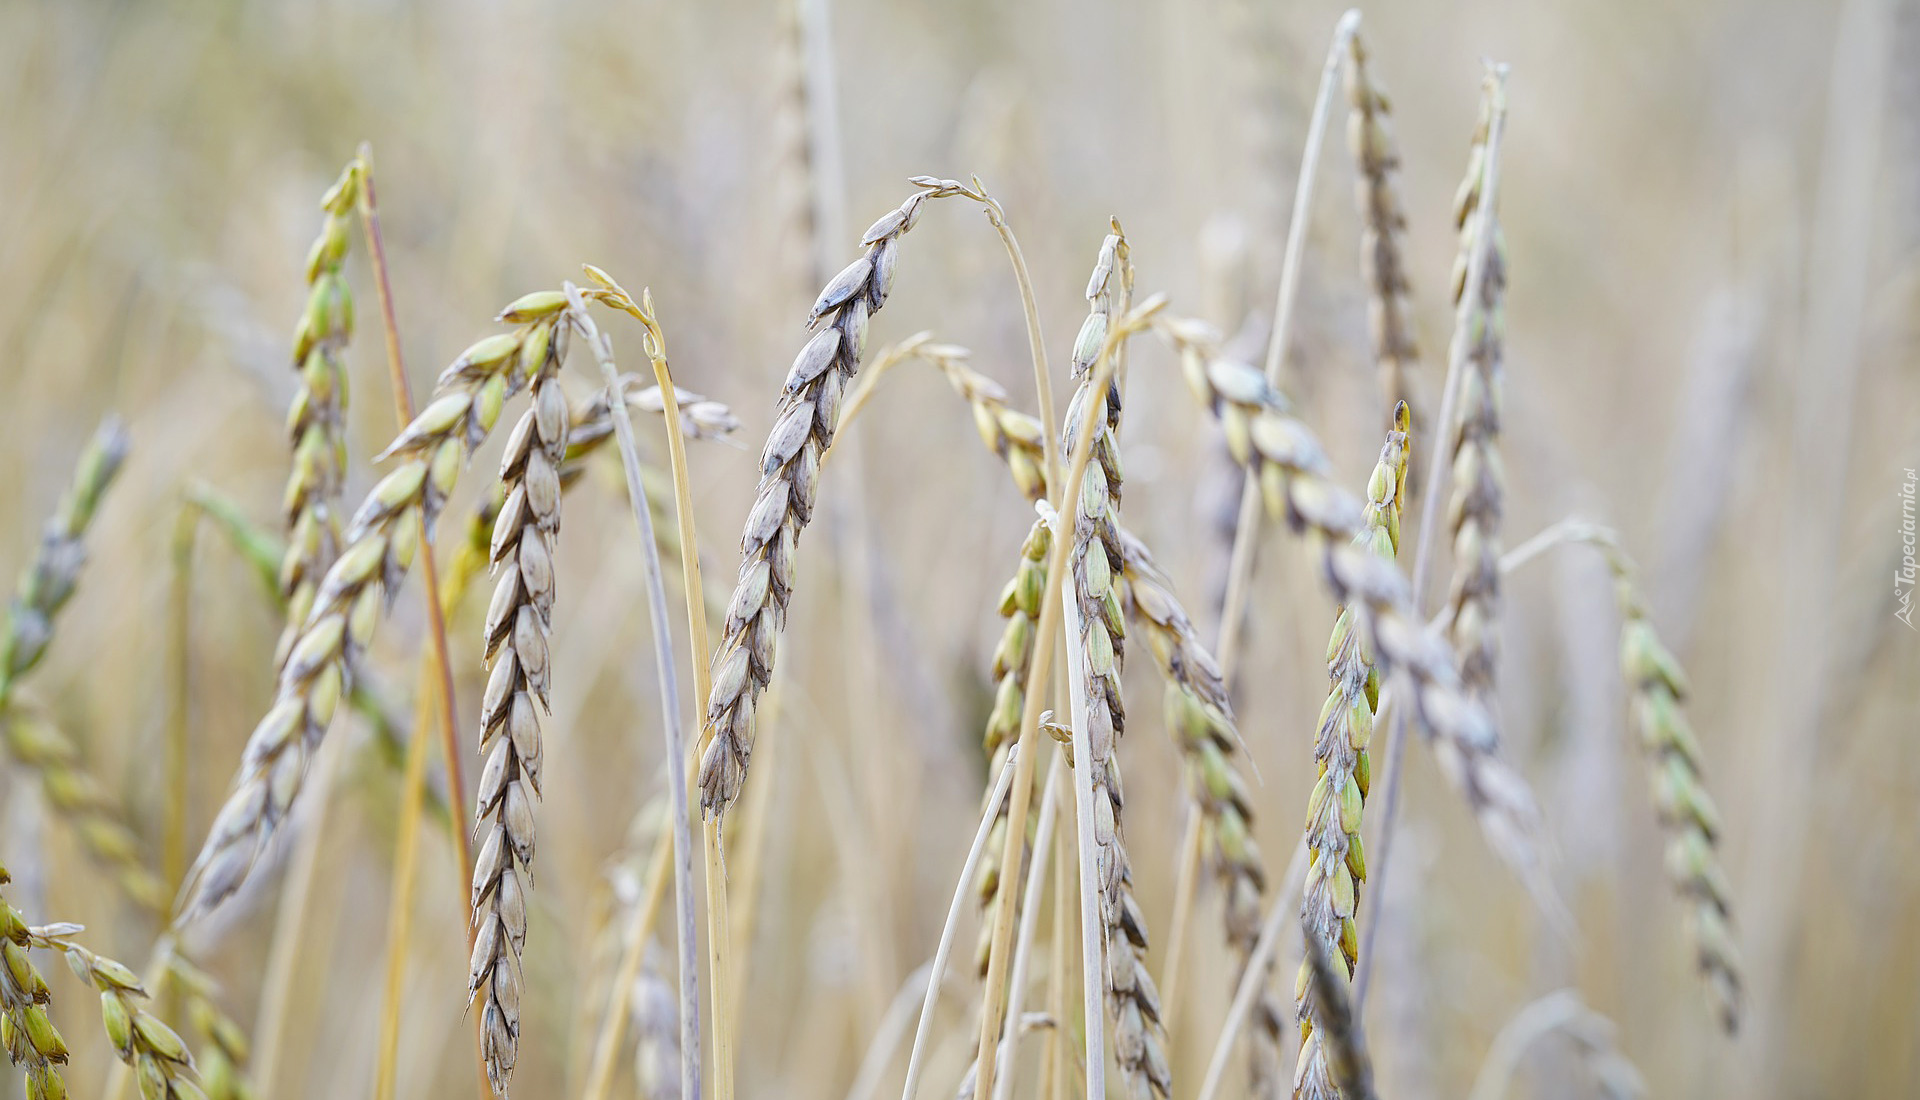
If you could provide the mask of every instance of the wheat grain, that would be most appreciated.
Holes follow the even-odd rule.
[[[555,370],[566,354],[566,330],[556,324],[566,299],[557,292],[542,292],[515,301],[499,317],[517,329],[481,340],[456,359],[439,378],[434,399],[404,428],[382,456],[403,458],[368,494],[346,529],[347,546],[321,583],[313,609],[280,674],[274,704],[251,733],[234,786],[192,868],[178,921],[188,920],[219,904],[240,887],[297,798],[309,760],[326,732],[352,670],[416,552],[418,532],[430,532],[468,456],[496,423],[506,399],[537,375]]]
[[[1448,600],[1452,613],[1450,636],[1459,659],[1462,684],[1490,711],[1494,708],[1498,649],[1500,531],[1505,492],[1499,441],[1503,378],[1506,260],[1497,212],[1483,186],[1489,168],[1488,141],[1501,92],[1495,75],[1489,72],[1469,159],[1469,169],[1455,200],[1455,217],[1462,243],[1451,280],[1458,321],[1466,333],[1464,370],[1459,377],[1459,425],[1443,428],[1450,433],[1452,491],[1447,518],[1453,541],[1454,569]],[[1466,284],[1473,251],[1482,250],[1483,273],[1474,294]]]
[[[1348,40],[1344,79],[1350,109],[1347,137],[1356,172],[1355,202],[1361,222],[1361,274],[1368,291],[1369,333],[1390,428],[1400,403],[1417,408],[1407,371],[1418,365],[1419,347],[1413,324],[1410,283],[1405,255],[1407,220],[1399,185],[1401,156],[1393,128],[1390,99],[1370,70],[1364,36],[1357,30]],[[1412,419],[1424,427],[1425,417],[1415,412]]]
[[[1366,869],[1361,830],[1364,801],[1369,792],[1371,768],[1368,749],[1379,704],[1379,675],[1356,628],[1356,608],[1346,607],[1340,611],[1330,639],[1327,656],[1330,687],[1315,735],[1315,756],[1321,772],[1309,800],[1305,839],[1315,868],[1332,871],[1314,875],[1302,903],[1302,923],[1312,947],[1298,982],[1296,1013],[1303,1033],[1293,1092],[1305,1100],[1338,1100],[1337,1083],[1325,1041],[1313,1028],[1314,1010],[1306,968],[1324,954],[1343,984],[1351,979],[1360,951],[1355,919]],[[1352,548],[1390,563],[1396,559],[1409,445],[1410,409],[1402,401],[1369,482],[1363,529],[1353,537]]]
[[[1301,1081],[1309,1073],[1326,1073],[1324,1095],[1343,1100],[1375,1100],[1371,1066],[1360,1021],[1347,993],[1347,967],[1324,938],[1309,927],[1306,935],[1307,947],[1302,976],[1307,992],[1302,1002],[1310,1011],[1310,1022],[1320,1054],[1311,1062],[1303,1058],[1296,1071],[1295,1095],[1305,1095]]]
[[[1324,580],[1336,600],[1357,608],[1356,620],[1383,676],[1403,668],[1413,678],[1413,701],[1420,724],[1444,771],[1475,814],[1490,845],[1556,919],[1562,912],[1545,874],[1546,852],[1536,802],[1524,778],[1505,761],[1486,709],[1463,691],[1450,646],[1426,629],[1414,609],[1410,586],[1394,566],[1346,545],[1364,526],[1364,505],[1328,479],[1325,453],[1311,431],[1291,414],[1279,393],[1250,365],[1216,357],[1217,336],[1203,323],[1160,317],[1154,327],[1179,351],[1184,375],[1196,397],[1221,421],[1231,452],[1257,482],[1269,512],[1309,536],[1324,559]],[[1309,891],[1332,869],[1317,865],[1307,879]]]
[[[104,1030],[119,1059],[131,1069],[143,1100],[210,1100],[201,1087],[193,1060],[179,1034],[142,1006],[150,997],[135,973],[115,960],[96,954],[71,938],[83,929],[79,925],[64,924],[28,929],[29,940],[34,947],[62,952],[75,975],[99,991]]]
[[[808,323],[816,332],[796,357],[783,385],[774,424],[760,458],[761,482],[744,528],[739,578],[723,627],[724,638],[713,660],[713,692],[707,704],[705,722],[710,740],[702,756],[699,773],[704,811],[718,819],[737,797],[752,752],[754,708],[770,680],[792,590],[798,538],[811,519],[821,460],[833,442],[842,396],[864,357],[869,317],[883,306],[892,287],[899,239],[914,226],[925,200],[969,193],[961,184],[916,176],[916,191],[902,205],[876,221],[861,238],[865,251],[826,285],[810,312]]]
[[[282,667],[301,633],[322,579],[339,553],[340,531],[336,513],[346,465],[344,422],[347,382],[342,358],[353,329],[354,313],[351,294],[341,269],[349,247],[351,218],[360,197],[361,161],[352,161],[320,200],[324,216],[320,232],[309,251],[305,272],[309,293],[294,338],[291,361],[300,381],[288,412],[287,427],[294,458],[282,502],[289,536],[278,579],[287,606],[287,621],[275,650],[275,668]]]

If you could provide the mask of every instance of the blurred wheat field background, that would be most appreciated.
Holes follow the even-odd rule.
[[[780,387],[820,287],[861,253],[860,230],[913,193],[912,175],[984,180],[1025,249],[1062,411],[1088,270],[1117,216],[1145,297],[1219,327],[1234,355],[1261,364],[1334,4],[792,1],[702,4],[408,0],[118,4],[18,2],[0,7],[0,458],[0,568],[26,570],[96,423],[119,413],[132,445],[87,537],[86,568],[16,706],[63,729],[171,894],[227,798],[253,725],[273,706],[281,607],[214,521],[181,542],[183,501],[209,487],[280,539],[291,344],[322,195],[364,140],[371,148],[401,341],[415,402],[506,303],[600,267],[653,299],[678,383],[736,412],[735,446],[689,442],[693,512],[716,640]],[[1740,1032],[1724,1036],[1700,988],[1618,665],[1620,618],[1605,559],[1569,545],[1510,575],[1503,594],[1497,705],[1505,754],[1534,790],[1574,933],[1563,937],[1492,851],[1423,743],[1408,747],[1391,875],[1360,900],[1381,910],[1364,1021],[1380,1097],[1467,1097],[1503,1028],[1531,1002],[1571,986],[1656,1096],[1911,1096],[1920,1093],[1919,641],[1897,616],[1906,470],[1920,465],[1920,12],[1898,0],[1430,5],[1386,0],[1362,9],[1370,70],[1392,95],[1422,412],[1438,412],[1452,326],[1453,201],[1478,113],[1483,57],[1510,65],[1499,196],[1506,260],[1503,538],[1510,549],[1568,514],[1612,527],[1639,566],[1647,617],[1684,666],[1747,978]],[[826,462],[745,792],[724,826],[734,915],[739,1096],[887,1095],[901,1082],[926,973],[993,774],[982,751],[1002,593],[1035,517],[936,370],[892,368]],[[219,1008],[248,1033],[255,1096],[370,1094],[379,1058],[407,744],[434,738],[405,956],[395,1095],[483,1096],[467,1005],[466,882],[444,815],[474,801],[487,612],[472,594],[446,619],[466,788],[452,791],[433,725],[413,722],[431,630],[417,566],[362,662],[399,728],[390,744],[344,704],[290,818],[235,896],[179,933]],[[555,546],[551,689],[522,980],[516,1096],[583,1096],[610,1000],[630,997],[610,1095],[679,1095],[672,889],[633,989],[615,990],[624,928],[670,808],[645,580],[618,461],[588,460]],[[1232,695],[1271,906],[1316,779],[1314,741],[1335,614],[1315,550],[1265,523]],[[1214,642],[1240,482],[1165,342],[1138,336],[1125,369],[1124,513]],[[1284,388],[1328,451],[1330,480],[1364,498],[1386,421],[1373,361],[1342,95],[1310,208]],[[928,329],[1038,414],[1021,299],[991,225],[968,201],[925,203],[868,352]],[[85,946],[144,973],[165,927],[115,885],[12,740],[0,760],[0,858],[26,923],[83,922]],[[1163,984],[1189,798],[1146,638],[1128,647],[1125,834],[1153,978]],[[358,313],[347,353],[345,517],[393,464],[372,462],[398,431],[367,251],[356,224],[343,271]],[[1238,978],[1212,875],[1201,876],[1167,1048],[1175,1096],[1197,1095]],[[921,1095],[951,1095],[973,1060],[982,996],[969,903],[927,1045]],[[130,1095],[86,991],[37,942],[72,1095]],[[1577,1044],[1549,1036],[1524,1050],[1508,1095],[1606,1096]],[[498,467],[510,418],[475,455],[438,524],[442,571]],[[676,529],[666,441],[657,417],[634,417],[663,545]],[[685,736],[699,713],[677,560],[665,564]],[[1042,1043],[1078,1050],[1078,979],[1069,973],[1071,1015],[1026,1035],[1016,1094],[1035,1095]],[[640,325],[600,314],[622,369],[648,374]],[[1026,1006],[1044,1009],[1056,902],[1048,893]],[[579,337],[558,383],[579,403],[603,386]],[[191,1001],[175,982],[148,1007],[191,1039]],[[1271,987],[1288,1002],[1299,936],[1283,937]],[[187,732],[183,776],[169,769],[170,721]],[[1239,1057],[1220,1095],[1248,1095]],[[1433,594],[1452,567],[1443,528]]]

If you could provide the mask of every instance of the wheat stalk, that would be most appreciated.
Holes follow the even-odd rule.
[[[1612,576],[1621,623],[1619,660],[1640,747],[1647,760],[1650,791],[1661,823],[1668,833],[1665,870],[1688,911],[1688,923],[1695,949],[1696,965],[1704,981],[1718,1022],[1730,1034],[1739,1030],[1745,969],[1731,930],[1732,890],[1717,856],[1723,826],[1720,814],[1702,779],[1702,750],[1682,707],[1691,688],[1683,670],[1654,627],[1637,583],[1637,568],[1611,529],[1571,520],[1552,526],[1502,558],[1501,571],[1511,571],[1557,543],[1580,542],[1599,550]]]
[[[350,223],[360,195],[361,161],[350,162],[320,201],[324,216],[320,232],[309,250],[305,272],[309,292],[293,341],[292,362],[300,381],[288,411],[287,426],[294,457],[282,504],[289,538],[280,567],[279,584],[286,603],[287,620],[275,650],[275,669],[282,667],[300,635],[324,575],[339,553],[340,531],[336,511],[347,465],[344,422],[347,382],[343,358],[354,324],[353,300],[342,270],[350,240]]]
[[[517,329],[476,342],[441,374],[434,398],[399,434],[380,458],[399,457],[403,460],[371,490],[346,529],[347,546],[320,585],[312,612],[279,677],[275,703],[251,733],[235,785],[190,873],[178,921],[187,921],[224,901],[243,883],[297,797],[310,758],[326,732],[353,666],[371,639],[385,607],[413,559],[423,527],[428,536],[469,455],[496,423],[506,398],[537,375],[556,369],[565,354],[566,334],[556,323],[566,299],[556,292],[542,292],[515,301],[499,317]]]
[[[1362,814],[1372,774],[1368,749],[1379,705],[1379,677],[1364,640],[1356,630],[1356,608],[1342,607],[1330,638],[1327,655],[1330,688],[1315,735],[1315,756],[1321,772],[1310,797],[1305,838],[1314,870],[1302,904],[1302,923],[1310,943],[1309,964],[1325,955],[1330,972],[1337,965],[1340,983],[1349,980],[1358,961],[1359,941],[1355,917],[1367,869],[1361,839]],[[1353,537],[1352,548],[1390,563],[1396,559],[1409,448],[1410,408],[1402,401],[1369,482],[1363,529]],[[1294,1088],[1295,1096],[1311,1100],[1338,1100],[1337,1082],[1326,1043],[1313,1026],[1314,1006],[1305,968],[1298,982],[1296,1013],[1303,1032]]]
[[[1640,1100],[1647,1095],[1646,1086],[1635,1067],[1617,1049],[1612,1021],[1586,1006],[1574,988],[1555,991],[1525,1006],[1496,1034],[1468,1095],[1469,1100],[1502,1100],[1524,1054],[1535,1041],[1557,1031],[1563,1034],[1575,1045],[1604,1100]]]
[[[1160,317],[1154,327],[1179,351],[1184,375],[1196,397],[1221,421],[1234,459],[1244,465],[1262,493],[1269,513],[1308,535],[1324,558],[1324,580],[1336,600],[1356,609],[1356,620],[1383,676],[1404,669],[1413,679],[1415,711],[1445,774],[1472,808],[1490,845],[1556,919],[1562,913],[1545,873],[1546,853],[1536,802],[1524,778],[1505,761],[1492,723],[1484,707],[1464,692],[1450,646],[1427,630],[1416,612],[1408,583],[1394,566],[1347,545],[1364,527],[1364,505],[1327,477],[1328,463],[1317,437],[1288,411],[1285,401],[1254,367],[1216,356],[1217,336],[1203,323]],[[1309,876],[1309,891],[1319,876],[1331,874],[1331,868],[1317,867]]]

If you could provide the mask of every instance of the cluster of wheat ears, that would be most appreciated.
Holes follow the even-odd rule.
[[[977,911],[978,1051],[963,1079],[925,1083],[943,1093],[1106,1097],[1110,1069],[1136,1098],[1172,1094],[1168,1016],[1181,1006],[1181,948],[1203,871],[1213,879],[1238,980],[1200,1096],[1218,1095],[1234,1049],[1245,1050],[1251,1095],[1357,1099],[1374,1095],[1361,1021],[1408,730],[1415,730],[1549,924],[1575,935],[1553,889],[1551,846],[1527,780],[1503,756],[1497,698],[1502,578],[1554,545],[1597,547],[1618,586],[1621,671],[1701,977],[1721,1025],[1737,1028],[1743,993],[1716,815],[1685,709],[1688,679],[1653,630],[1622,543],[1604,527],[1568,520],[1508,552],[1501,432],[1507,258],[1498,213],[1507,74],[1489,64],[1455,209],[1460,249],[1448,286],[1456,316],[1436,405],[1421,400],[1392,109],[1351,12],[1338,26],[1319,90],[1265,369],[1230,356],[1220,335],[1160,295],[1136,295],[1136,258],[1117,219],[1100,242],[1069,361],[1073,395],[1055,416],[1052,369],[1025,265],[1006,213],[979,182],[916,176],[906,200],[873,223],[805,318],[811,332],[779,385],[731,594],[715,600],[718,642],[711,642],[685,441],[728,438],[740,423],[727,407],[673,385],[662,318],[603,272],[508,303],[494,332],[457,355],[416,408],[400,360],[369,154],[363,148],[324,197],[291,358],[299,383],[286,423],[292,458],[278,535],[202,486],[190,512],[231,535],[285,608],[272,703],[251,732],[226,801],[189,866],[175,837],[161,866],[32,692],[31,677],[83,575],[87,529],[128,452],[127,432],[111,421],[93,439],[16,592],[0,656],[0,715],[10,764],[37,774],[49,801],[126,895],[166,927],[144,975],[91,952],[78,924],[38,924],[0,904],[0,1033],[34,1100],[59,1100],[67,1049],[47,1010],[62,998],[36,964],[53,951],[99,992],[104,1030],[142,1098],[249,1097],[249,1037],[220,1011],[221,992],[189,960],[182,934],[249,885],[303,797],[342,705],[381,723],[389,708],[368,647],[418,559],[430,626],[404,764],[403,809],[376,1096],[393,1096],[402,1030],[398,1009],[422,818],[443,815],[462,865],[470,963],[465,994],[485,1081],[507,1096],[523,1041],[523,992],[550,698],[577,689],[551,656],[563,507],[584,465],[611,441],[622,458],[649,595],[669,805],[625,900],[616,989],[652,989],[646,998],[612,997],[596,1025],[586,1096],[605,1097],[634,1012],[642,1083],[670,1095],[733,1097],[735,1067],[754,1040],[738,1032],[753,865],[727,862],[730,821],[772,710],[778,653],[832,446],[894,367],[919,360],[946,377],[1037,517],[1008,566],[983,744],[989,785],[925,988],[902,1096],[916,1096],[952,945],[969,905]],[[1130,343],[1163,342],[1246,478],[1217,650],[1209,648],[1147,542],[1127,528],[1121,426]],[[1365,481],[1345,486],[1282,392],[1304,208],[1342,87],[1381,400],[1379,460]],[[1318,764],[1297,850],[1275,864],[1253,842],[1255,815],[1298,813],[1251,777],[1231,691],[1263,512],[1308,543],[1333,604],[1321,718],[1296,741]],[[1025,303],[1039,408],[1024,412],[957,347],[923,333],[868,357],[869,328],[912,255],[906,238],[930,203],[949,198],[979,206],[1004,244]],[[1130,725],[1120,670],[1130,650],[1158,670],[1190,815],[1162,972],[1153,972],[1126,839],[1150,826],[1128,802],[1119,747]],[[355,299],[342,267],[357,239],[369,250],[400,424],[365,499],[348,507],[344,356],[355,329]],[[481,642],[489,672],[480,699],[455,699],[445,623],[482,575],[493,578]],[[1638,1083],[1597,1017],[1576,1002],[1543,1003],[1541,1015],[1576,1039],[1606,1089],[1632,1095]],[[471,455],[514,408],[499,469],[472,516],[440,522]],[[634,322],[651,377],[621,374],[607,322]],[[632,412],[662,417],[666,469],[642,470]],[[677,653],[661,558],[679,564],[690,652]],[[584,344],[599,390],[575,404],[562,389],[564,365]],[[670,895],[676,948],[668,967],[647,958],[646,945]],[[1028,969],[1044,958],[1051,1003],[1027,1010]],[[452,781],[442,806],[426,779],[436,740]],[[1272,974],[1287,956],[1302,959],[1289,1003]],[[1030,1031],[1045,1044],[1037,1075],[1016,1057]],[[1076,1011],[1067,994],[1076,945],[1083,996]],[[1453,564],[1444,591],[1431,581],[1443,557]]]

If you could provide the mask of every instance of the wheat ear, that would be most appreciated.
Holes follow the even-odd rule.
[[[1405,253],[1407,220],[1399,182],[1401,155],[1393,127],[1390,99],[1368,66],[1369,58],[1363,35],[1357,31],[1348,39],[1344,79],[1350,111],[1347,138],[1356,173],[1355,202],[1361,222],[1361,273],[1368,292],[1369,334],[1390,429],[1402,402],[1424,429],[1425,416],[1417,412],[1408,371],[1418,365],[1419,349],[1412,316],[1411,287]]]
[[[554,545],[559,530],[561,489],[558,470],[566,451],[569,409],[557,380],[559,357],[544,356],[529,379],[530,404],[508,436],[499,479],[507,492],[494,526],[489,555],[498,576],[484,628],[482,644],[491,668],[480,711],[480,750],[485,760],[477,783],[475,811],[479,839],[472,876],[472,920],[475,933],[469,977],[469,1002],[480,1001],[484,1056],[490,1083],[497,1095],[505,1095],[515,1065],[520,1027],[520,962],[526,935],[526,882],[535,852],[534,800],[540,796],[542,738],[535,702],[549,711],[551,614],[555,595]]]
[[[193,1060],[179,1034],[142,1006],[150,998],[137,975],[123,964],[90,951],[73,939],[83,926],[68,923],[20,930],[17,915],[9,911],[9,941],[23,951],[28,946],[62,953],[75,975],[99,991],[104,1030],[120,1061],[130,1068],[143,1100],[210,1100],[202,1087]]]
[[[1447,515],[1454,553],[1454,571],[1447,600],[1452,612],[1450,636],[1459,658],[1462,683],[1490,711],[1495,707],[1498,639],[1500,532],[1505,493],[1499,442],[1503,381],[1506,258],[1493,195],[1484,190],[1489,139],[1498,97],[1492,90],[1482,98],[1481,116],[1471,146],[1468,171],[1455,200],[1455,217],[1462,244],[1453,269],[1452,290],[1460,323],[1466,331],[1465,372],[1460,376],[1458,424],[1449,427],[1452,489]],[[1476,294],[1466,284],[1474,250],[1484,251]]]
[[[441,374],[434,398],[400,433],[380,458],[399,457],[403,460],[371,490],[344,532],[348,544],[320,584],[314,607],[279,676],[275,703],[251,733],[234,787],[190,873],[178,921],[189,920],[224,901],[243,883],[298,795],[309,760],[325,734],[349,676],[416,553],[421,529],[431,538],[433,526],[469,455],[495,426],[507,397],[536,376],[556,369],[565,354],[566,330],[556,324],[566,299],[557,292],[541,292],[516,300],[499,318],[518,327],[475,343]]]
[[[1313,1028],[1314,1008],[1307,966],[1322,952],[1344,986],[1358,962],[1359,942],[1355,917],[1367,868],[1360,833],[1364,804],[1370,788],[1371,765],[1368,750],[1379,705],[1379,676],[1364,638],[1357,630],[1356,608],[1341,608],[1326,652],[1330,687],[1314,737],[1319,776],[1310,796],[1305,837],[1315,871],[1302,902],[1302,923],[1312,947],[1297,984],[1296,1014],[1301,1026],[1301,1045],[1293,1093],[1303,1100],[1340,1100],[1326,1042]],[[1394,429],[1389,432],[1369,481],[1363,529],[1353,537],[1352,548],[1392,564],[1396,559],[1409,444],[1410,408],[1403,402],[1396,407]]]
[[[1091,800],[1096,866],[1092,885],[1098,889],[1107,1009],[1114,1024],[1114,1055],[1136,1096],[1168,1095],[1171,1086],[1156,990],[1144,962],[1147,939],[1145,917],[1134,898],[1130,865],[1122,836],[1121,815],[1124,799],[1116,749],[1126,725],[1120,678],[1125,649],[1125,621],[1120,578],[1126,566],[1118,519],[1123,479],[1117,440],[1121,403],[1117,382],[1101,391],[1093,387],[1091,369],[1102,352],[1121,291],[1112,278],[1126,261],[1127,242],[1116,226],[1105,240],[1087,293],[1092,308],[1075,344],[1072,367],[1082,383],[1069,404],[1063,448],[1071,451],[1084,418],[1092,425],[1091,458],[1073,505],[1072,546],[1069,557],[1071,591],[1066,594],[1070,644],[1078,660],[1069,673],[1075,701],[1076,763],[1086,777],[1080,792]],[[1095,401],[1103,404],[1098,420],[1087,414]],[[1078,755],[1083,737],[1087,755]]]
[[[1636,580],[1637,568],[1611,529],[1577,521],[1562,521],[1503,557],[1501,571],[1510,571],[1559,542],[1582,542],[1599,550],[1612,576],[1621,623],[1619,664],[1629,692],[1632,717],[1648,767],[1652,799],[1668,837],[1665,859],[1666,871],[1688,912],[1688,920],[1698,966],[1718,1022],[1730,1035],[1739,1029],[1745,968],[1732,933],[1732,889],[1719,862],[1718,845],[1723,826],[1718,809],[1703,785],[1701,747],[1682,706],[1691,689],[1684,671],[1653,626]]]
[[[1269,512],[1310,536],[1324,557],[1324,579],[1337,602],[1356,608],[1356,622],[1382,676],[1404,669],[1413,678],[1413,707],[1445,773],[1476,815],[1487,841],[1557,921],[1565,918],[1545,873],[1547,855],[1536,802],[1524,778],[1505,761],[1488,712],[1463,690],[1451,647],[1426,629],[1414,606],[1409,586],[1395,566],[1347,545],[1364,527],[1364,504],[1327,477],[1328,463],[1317,437],[1288,411],[1286,402],[1253,366],[1216,356],[1217,336],[1203,323],[1162,317],[1154,327],[1179,350],[1184,375],[1196,397],[1220,419],[1232,454],[1259,486]],[[1317,863],[1308,876],[1309,891],[1334,869]]]
[[[1309,928],[1302,974],[1306,990],[1303,1000],[1310,1009],[1310,1023],[1319,1052],[1312,1064],[1303,1059],[1296,1071],[1295,1096],[1304,1094],[1300,1082],[1305,1073],[1325,1073],[1325,1095],[1341,1100],[1376,1100],[1370,1061],[1360,1020],[1347,991],[1347,966],[1328,943]]]
[[[25,1067],[25,1093],[29,1100],[63,1100],[67,1095],[66,1085],[55,1067],[66,1064],[70,1058],[65,1042],[48,1014],[51,992],[27,952],[33,939],[22,916],[0,892],[0,976],[0,1043],[7,1051],[13,1065]],[[12,881],[4,865],[0,865],[0,887]]]
[[[354,323],[353,299],[341,269],[349,248],[351,221],[359,198],[361,161],[352,161],[320,200],[324,215],[320,232],[309,250],[305,272],[309,293],[294,336],[292,362],[300,381],[288,411],[287,426],[294,459],[282,502],[289,539],[280,566],[279,584],[286,603],[287,621],[275,650],[275,669],[284,666],[312,608],[319,585],[338,554],[341,536],[337,511],[346,465],[344,425],[347,385],[343,357]]]

